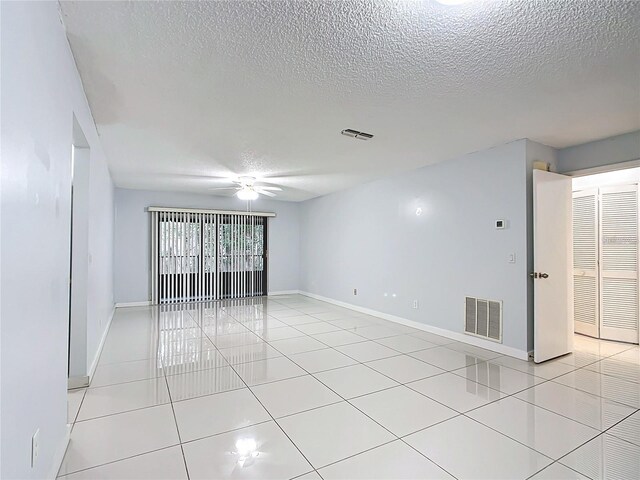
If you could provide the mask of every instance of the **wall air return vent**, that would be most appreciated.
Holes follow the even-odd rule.
[[[465,324],[464,329],[465,333],[502,343],[502,302],[471,297],[465,297]]]
[[[341,131],[341,134],[347,136],[363,140],[368,140],[374,137],[372,136],[374,135],[350,129],[345,129]]]

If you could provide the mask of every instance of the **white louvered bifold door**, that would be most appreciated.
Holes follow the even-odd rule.
[[[638,343],[639,312],[638,287],[638,190],[637,185],[616,187],[604,187],[600,189],[600,246],[601,272],[600,337],[604,339]]]
[[[599,297],[598,284],[599,280],[598,269],[598,189],[590,189],[573,193],[573,278],[574,300],[574,324],[575,332],[595,337],[599,337],[599,323],[598,319]]]

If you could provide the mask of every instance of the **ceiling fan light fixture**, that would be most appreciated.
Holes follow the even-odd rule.
[[[257,191],[256,191],[252,188],[245,187],[245,188],[240,189],[236,194],[237,197],[242,200],[254,200],[258,199],[259,195]]]

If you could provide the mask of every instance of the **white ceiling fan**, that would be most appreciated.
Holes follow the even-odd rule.
[[[225,191],[234,190],[236,191],[235,195],[242,200],[256,200],[261,195],[272,197],[276,197],[275,191],[283,191],[280,187],[256,184],[256,177],[243,176],[230,180],[236,186],[211,188],[210,191]]]

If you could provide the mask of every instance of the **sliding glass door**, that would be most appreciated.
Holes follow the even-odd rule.
[[[177,301],[187,301],[198,296],[200,285],[197,281],[200,274],[200,265],[202,257],[202,220],[190,215],[167,215],[160,217],[159,222],[159,257],[160,264],[158,284],[159,288],[159,297],[161,301],[166,299],[173,298]]]
[[[267,226],[265,217],[238,217],[233,215],[220,216],[218,231],[219,246],[218,253],[221,283],[220,298],[236,298],[250,296],[266,294],[267,271],[266,252]]]
[[[267,219],[263,216],[238,214],[198,213],[167,211],[152,211],[152,303],[169,303],[266,295],[267,291]]]

